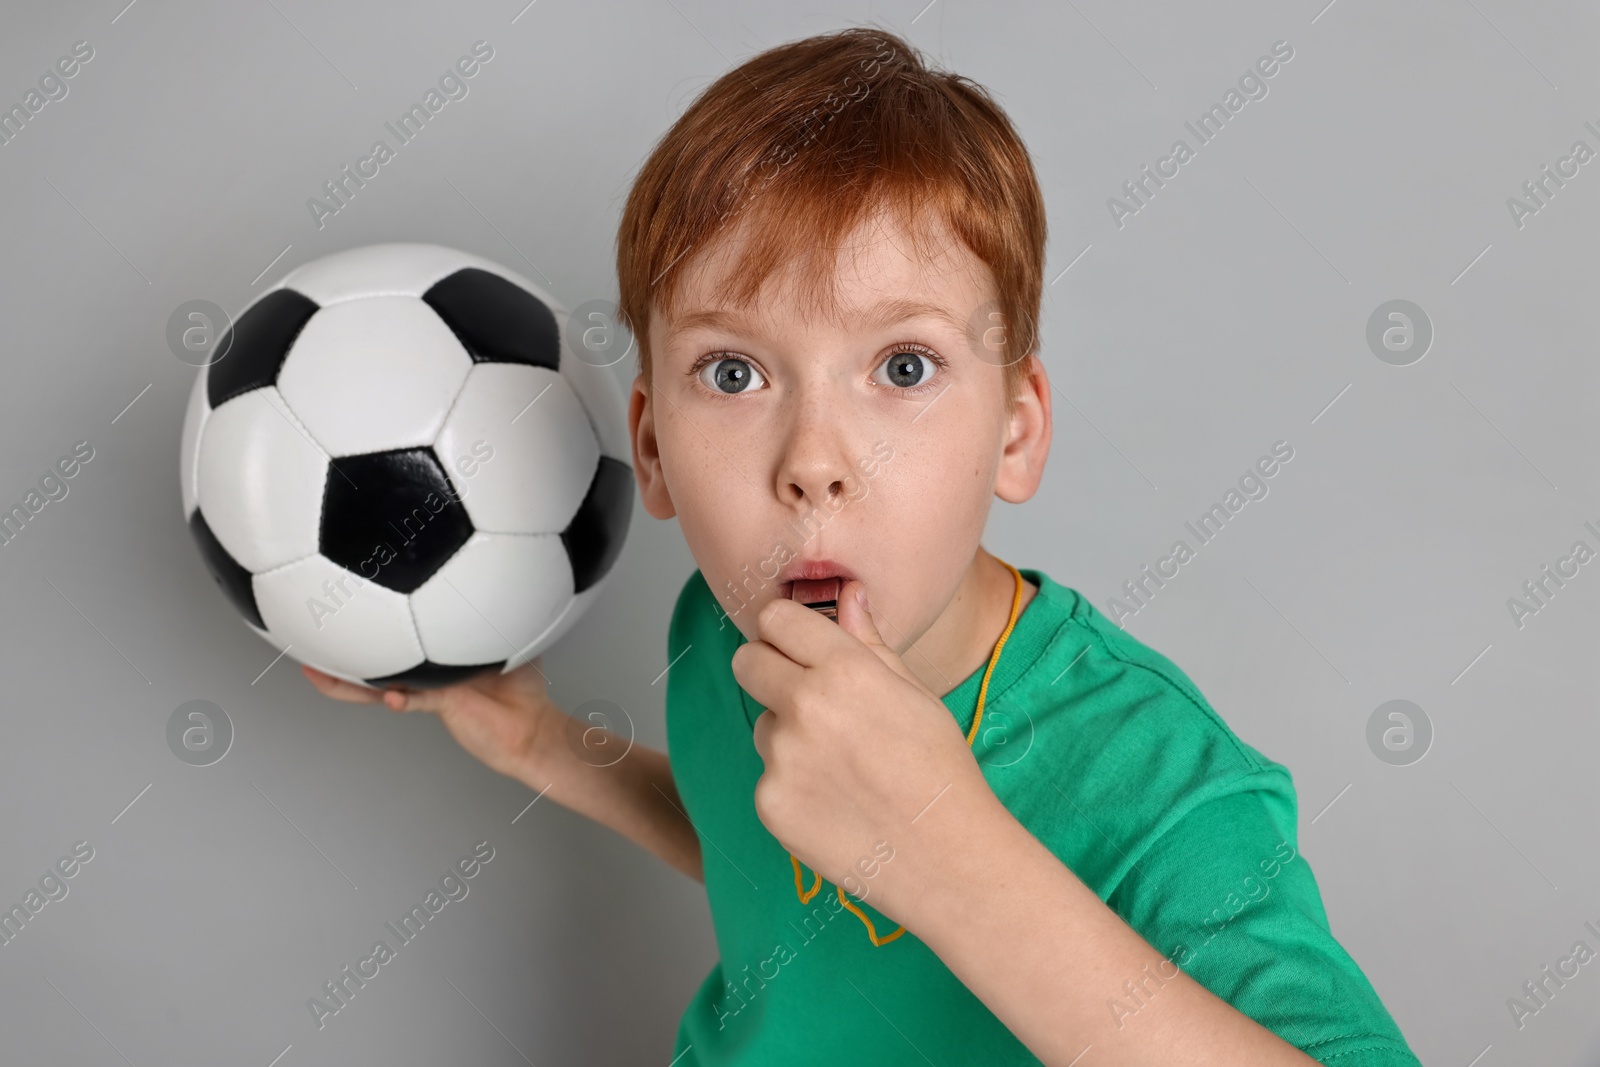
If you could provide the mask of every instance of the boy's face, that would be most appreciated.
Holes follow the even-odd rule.
[[[973,315],[995,296],[989,270],[958,241],[945,237],[933,259],[919,263],[907,235],[880,219],[860,228],[839,254],[834,279],[838,318],[809,312],[795,291],[793,273],[775,272],[752,308],[737,310],[719,298],[743,235],[738,229],[688,264],[679,312],[668,321],[653,307],[649,326],[652,372],[649,391],[636,379],[629,407],[635,470],[646,510],[656,519],[677,516],[689,548],[723,610],[748,640],[756,640],[756,615],[767,600],[789,595],[786,580],[803,561],[825,560],[863,583],[885,641],[900,654],[939,621],[973,567],[992,497],[1022,503],[1037,489],[1049,443],[1049,395],[1041,362],[1029,355],[1032,374],[1012,418],[1005,414],[1003,368],[968,332]]]

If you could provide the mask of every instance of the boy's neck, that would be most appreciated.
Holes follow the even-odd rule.
[[[1010,570],[989,552],[980,547],[944,613],[901,657],[904,663],[931,691],[942,698],[977,670],[985,667],[1008,620],[1016,584]],[[1025,577],[1018,618],[1039,589]]]

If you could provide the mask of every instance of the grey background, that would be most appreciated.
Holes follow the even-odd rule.
[[[1519,1032],[1505,1002],[1600,922],[1600,857],[1592,830],[1600,563],[1590,564],[1519,630],[1505,600],[1600,521],[1594,320],[1600,161],[1588,165],[1519,231],[1504,201],[1600,122],[1600,15],[1584,3],[1412,2],[901,4],[794,7],[685,1],[323,5],[297,0],[229,4],[11,4],[0,15],[0,102],[9,105],[80,38],[96,55],[0,156],[1,498],[9,507],[73,442],[88,439],[96,457],[1,555],[0,902],[13,903],[80,838],[96,856],[0,956],[0,1031],[8,1063],[666,1063],[679,1013],[716,956],[702,889],[625,841],[498,776],[460,751],[437,720],[327,702],[242,625],[207,577],[181,520],[175,459],[192,373],[165,346],[168,313],[196,297],[236,310],[288,269],[331,251],[384,240],[435,241],[543,273],[567,307],[615,295],[612,244],[622,197],[646,150],[701,88],[735,62],[780,41],[874,19],[996,92],[1034,153],[1051,220],[1043,353],[1056,387],[1054,451],[1040,494],[1021,507],[996,503],[986,545],[1008,562],[1041,568],[1101,606],[1281,438],[1295,458],[1127,627],[1186,670],[1241,737],[1294,772],[1302,838],[1334,927],[1428,1065],[1587,1064],[1600,1055],[1600,968],[1588,966]],[[640,743],[664,748],[661,673],[670,607],[694,565],[676,528],[637,511],[618,582],[546,660],[559,704],[606,698],[629,710]],[[470,890],[319,1033],[305,1002],[481,839],[497,850]],[[480,38],[496,55],[434,122],[320,231],[304,204]],[[1105,203],[1280,38],[1296,51],[1255,101],[1120,230]],[[1395,297],[1425,308],[1437,336],[1420,363],[1391,367],[1365,346],[1367,316]],[[226,759],[194,768],[167,750],[167,717],[192,698],[222,705],[236,730]],[[1426,759],[1392,767],[1367,748],[1368,715],[1397,697],[1423,707],[1435,731]]]

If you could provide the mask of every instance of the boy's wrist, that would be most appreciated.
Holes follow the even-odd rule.
[[[564,792],[557,783],[569,780],[572,765],[579,760],[566,741],[568,727],[572,724],[571,717],[558,710],[553,710],[541,719],[526,748],[517,760],[514,777],[537,792],[551,788],[556,792]]]
[[[584,725],[570,716],[559,712],[541,723],[526,753],[516,762],[513,776],[539,795],[607,827],[696,880],[703,880],[698,841],[693,827],[680,808],[667,754],[644,745],[629,745],[627,739],[606,731],[605,744],[627,755],[623,758],[586,759],[591,750],[584,746]]]
[[[514,776],[536,793],[546,795],[560,805],[609,825],[611,821],[602,814],[606,797],[629,794],[629,780],[635,776],[635,768],[609,758],[586,757],[585,731],[593,728],[556,709],[541,720],[526,749],[517,762]],[[608,732],[607,744],[625,745],[625,739]],[[642,757],[643,751],[636,745],[633,750]]]
[[[989,883],[997,874],[988,857],[1011,843],[1009,832],[1014,829],[1027,833],[993,793],[985,789],[986,797],[975,796],[940,813],[940,819],[929,818],[906,843],[905,858],[913,860],[894,872],[903,876],[893,891],[894,901],[885,900],[885,906],[895,908],[896,919],[926,942],[987,899]]]

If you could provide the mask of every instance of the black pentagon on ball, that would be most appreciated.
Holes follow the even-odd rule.
[[[574,571],[574,594],[581,593],[599,581],[609,570],[619,555],[627,533],[633,502],[634,477],[630,465],[602,454],[595,476],[575,517],[561,535]]]
[[[485,671],[503,669],[506,660],[476,665],[442,665],[425,659],[421,664],[404,671],[382,677],[366,679],[367,684],[381,688],[393,685],[428,689],[448,686],[467,679]]]
[[[411,448],[331,459],[325,489],[319,537],[321,553],[332,561],[377,584],[402,593],[410,593],[427,581],[474,533],[470,518],[431,448]]]
[[[214,409],[233,397],[274,383],[295,340],[319,306],[309,298],[293,290],[284,288],[269,293],[245,311],[223,336],[215,351],[220,354],[208,368],[207,390],[210,406]]]
[[[266,629],[254,596],[251,573],[230,555],[211,530],[201,511],[198,507],[189,521],[190,531],[198,546],[202,558],[217,584],[241,614],[259,628]]]
[[[560,371],[560,339],[558,326],[552,310],[533,294],[497,274],[477,268],[464,268],[435,283],[422,297],[454,333],[474,362],[518,363]]]

